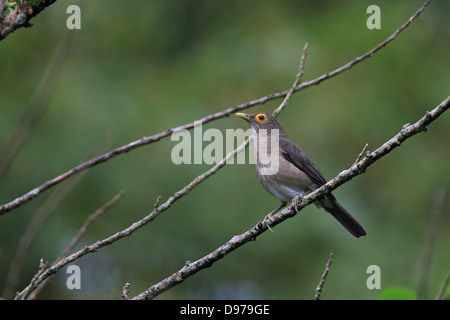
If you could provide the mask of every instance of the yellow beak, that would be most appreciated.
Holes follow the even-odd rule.
[[[250,121],[250,118],[248,114],[242,113],[236,113],[235,115],[244,119],[248,121]]]

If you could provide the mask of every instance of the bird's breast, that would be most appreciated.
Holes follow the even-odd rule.
[[[279,199],[284,202],[288,202],[298,195],[302,195],[311,191],[316,187],[309,176],[295,166],[295,165],[288,161],[278,152],[278,169],[275,174],[270,166],[271,165],[265,165],[257,161],[256,165],[255,165],[259,181],[266,190]]]

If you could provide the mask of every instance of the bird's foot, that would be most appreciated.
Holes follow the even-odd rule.
[[[273,223],[274,221],[274,219],[272,213],[269,213],[263,220],[262,225],[267,227],[269,230],[273,232],[274,231],[270,228],[269,223]]]
[[[281,204],[267,215],[265,217],[262,222],[262,225],[267,227],[269,230],[273,232],[274,231],[270,228],[269,223],[274,223],[274,219],[273,215],[279,211],[281,209],[286,206],[286,202],[281,202]]]
[[[298,200],[302,198],[302,197],[303,196],[299,195],[297,196],[292,199],[291,206],[295,212],[296,214],[300,211],[297,208],[297,204]]]

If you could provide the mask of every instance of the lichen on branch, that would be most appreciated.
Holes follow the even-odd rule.
[[[0,41],[4,39],[13,32],[18,29],[22,27],[30,27],[33,25],[30,23],[31,17],[32,18],[41,12],[47,7],[57,1],[55,0],[22,0],[16,1],[0,0]]]

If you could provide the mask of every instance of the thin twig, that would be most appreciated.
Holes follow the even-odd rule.
[[[53,265],[64,258],[74,247],[78,243],[81,238],[86,232],[91,223],[98,219],[98,218],[116,204],[124,195],[124,191],[121,191],[116,195],[109,201],[102,206],[89,216],[83,225],[77,233],[72,239],[67,247],[63,251],[60,255],[51,265]],[[36,298],[36,297],[48,282],[52,278],[47,278],[30,294],[29,299],[32,300]]]
[[[0,206],[0,215],[4,214],[18,207],[34,198],[46,190],[76,174],[93,167],[110,159],[118,155],[126,153],[137,148],[160,140],[176,132],[184,129],[188,130],[193,128],[195,124],[199,123],[204,124],[227,116],[238,111],[262,104],[272,100],[285,97],[291,89],[282,92],[270,94],[261,98],[253,100],[249,102],[232,107],[217,113],[208,115],[196,121],[174,128],[172,128],[151,136],[145,137],[115,149],[98,157],[91,159],[48,181],[12,201]],[[294,92],[316,85],[341,73],[349,69],[358,63],[372,56],[378,51],[396,38],[398,34],[410,25],[421,13],[432,0],[428,0],[425,4],[388,38],[366,53],[352,60],[346,64],[330,72],[324,74],[313,80],[303,82],[295,88]]]
[[[293,84],[287,93],[283,101],[278,108],[275,109],[273,113],[272,113],[274,117],[277,117],[282,110],[286,107],[291,97],[299,83],[304,72],[304,63],[306,58],[307,52],[308,43],[305,43],[305,44],[300,62],[299,69],[294,82]]]
[[[129,300],[128,295],[130,287],[130,284],[128,283],[126,283],[123,288],[122,293],[122,300]]]
[[[5,279],[5,284],[2,293],[2,297],[8,299],[14,296],[17,284],[20,278],[20,275],[28,253],[37,235],[44,225],[55,211],[61,202],[73,189],[84,175],[79,175],[72,180],[60,185],[52,191],[42,206],[39,207],[20,239],[18,247],[13,258],[10,263],[9,271]]]
[[[331,252],[329,256],[329,258],[325,267],[325,269],[321,277],[321,279],[316,289],[315,299],[318,300],[322,299],[321,298],[321,295],[326,279],[328,275],[331,264],[333,261],[333,253]]]
[[[75,236],[74,236],[69,244],[61,254],[56,261],[58,261],[65,257],[74,247],[78,243],[80,239],[85,233],[92,222],[93,222],[117,203],[124,195],[124,191],[121,191],[113,197],[110,201],[104,204],[101,208],[97,209],[94,213],[90,215]]]
[[[368,146],[368,143],[366,143],[362,150],[353,164],[353,165],[360,161],[362,157]]]
[[[35,238],[45,223],[51,216],[59,205],[63,200],[83,177],[83,174],[77,176],[72,180],[60,185],[52,191],[42,206],[40,206],[27,228],[21,237],[19,243],[18,248],[13,259],[11,261],[10,266],[2,293],[2,297],[8,298],[13,296],[15,292],[15,287],[18,281],[28,252]],[[93,153],[108,149],[111,145],[111,141],[104,141],[101,145],[90,151],[83,159],[87,159],[92,156]]]
[[[450,284],[450,269],[449,269],[446,275],[446,279],[445,279],[443,284],[435,299],[438,300],[443,300],[447,291],[447,289]]]

